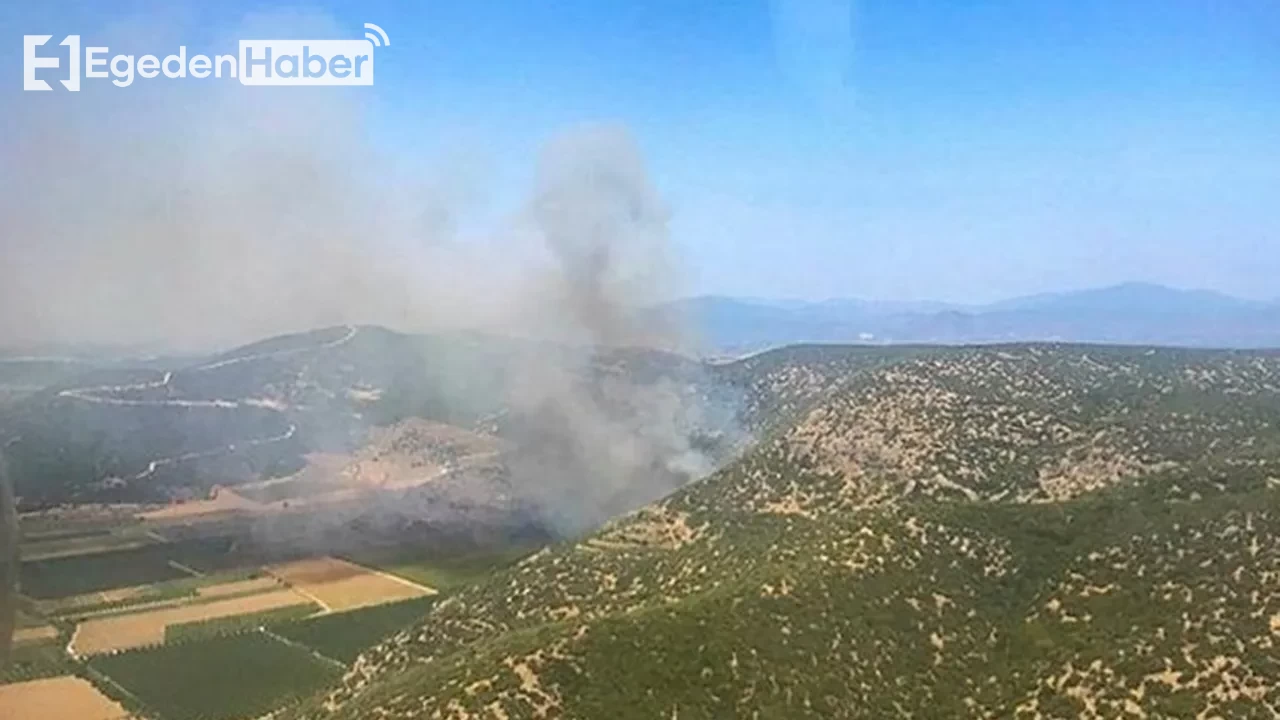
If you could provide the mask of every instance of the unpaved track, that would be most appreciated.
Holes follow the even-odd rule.
[[[161,467],[182,462],[216,456],[225,453],[233,452],[240,448],[254,447],[272,443],[285,441],[292,438],[297,430],[297,426],[292,424],[286,432],[276,436],[256,439],[240,443],[229,444],[212,450],[186,453],[176,456],[154,460],[150,462],[147,469],[134,475],[131,479],[136,480],[144,479],[152,475]]]
[[[250,407],[262,408],[283,414],[287,408],[272,401],[260,398],[195,400],[172,399],[142,400],[123,399],[109,396],[123,392],[153,390],[168,387],[173,379],[174,371],[167,371],[159,380],[132,384],[69,389],[59,392],[59,397],[95,404],[131,407],[171,407],[228,410]],[[278,435],[236,443],[204,451],[191,452],[152,460],[144,470],[132,476],[130,480],[143,480],[154,474],[162,467],[178,463],[216,456],[245,448],[286,441],[295,435],[298,427],[292,423],[287,431]],[[243,363],[295,355],[340,347],[352,341],[358,335],[359,327],[347,326],[347,332],[341,338],[322,345],[249,355],[218,361],[195,367],[184,372],[204,372]]]
[[[343,337],[331,342],[316,346],[303,348],[297,348],[272,352],[237,357],[211,363],[195,368],[194,371],[207,371],[241,363],[264,359],[283,357],[339,347],[348,343],[358,334],[359,328],[354,326],[347,326],[347,332]]]

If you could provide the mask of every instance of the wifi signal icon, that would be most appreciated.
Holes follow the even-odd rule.
[[[376,24],[370,23],[364,23],[364,27],[366,31],[365,36],[375,47],[390,46],[390,41],[386,32]]]

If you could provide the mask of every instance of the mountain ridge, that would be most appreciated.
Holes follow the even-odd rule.
[[[1280,347],[1280,302],[1249,300],[1210,290],[1183,290],[1155,284],[1134,282],[1099,288],[1031,295],[976,306],[938,302],[901,302],[835,299],[812,302],[747,300],[715,295],[686,298],[649,309],[654,314],[683,318],[703,342],[706,353],[731,355],[795,343],[943,344],[954,345],[1012,342],[1054,342],[1187,347],[1255,348]]]

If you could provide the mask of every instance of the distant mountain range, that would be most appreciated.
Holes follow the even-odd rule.
[[[1026,296],[985,305],[957,305],[932,302],[890,302],[853,299],[815,302],[783,301],[707,296],[679,300],[657,308],[654,312],[674,314],[693,326],[709,352],[734,354],[794,343],[965,344],[1042,341],[1227,348],[1280,348],[1280,301],[1253,301],[1205,290],[1184,290],[1144,283],[1129,283],[1097,289]]]

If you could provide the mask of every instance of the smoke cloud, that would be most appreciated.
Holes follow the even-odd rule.
[[[529,265],[546,261],[515,223],[494,222],[480,233],[459,237],[458,219],[475,195],[483,195],[483,164],[428,154],[438,139],[424,136],[415,147],[385,149],[369,132],[373,93],[367,88],[260,89],[229,82],[166,80],[118,88],[105,83],[85,83],[82,93],[22,94],[0,112],[5,131],[0,139],[0,259],[0,347],[87,343],[205,351],[297,329],[348,323],[382,324],[407,330],[511,324],[514,308],[527,309]],[[250,17],[241,30],[215,44],[234,47],[234,37],[342,37],[345,33],[323,17],[288,14]],[[117,24],[93,36],[117,52],[151,52],[180,43],[183,32],[142,20]]]
[[[652,501],[691,478],[710,470],[710,460],[691,445],[695,430],[710,426],[704,407],[689,391],[699,380],[692,362],[679,373],[639,387],[626,371],[613,375],[591,371],[609,365],[609,347],[675,348],[686,343],[684,329],[670,319],[636,314],[636,309],[663,297],[678,279],[668,253],[668,213],[649,180],[641,156],[626,134],[617,128],[594,128],[562,136],[547,147],[539,166],[529,218],[556,264],[547,278],[546,317],[559,324],[554,333],[577,341],[579,353],[540,356],[519,367],[511,405],[516,421],[508,430],[523,449],[510,468],[517,486],[534,489],[534,497],[555,527],[571,534],[615,513]]]
[[[599,371],[610,362],[609,348],[639,347],[681,350],[695,344],[679,321],[637,310],[680,293],[680,276],[669,246],[667,213],[634,141],[623,127],[598,124],[568,129],[544,145],[526,200],[502,219],[476,230],[464,218],[475,198],[486,196],[484,164],[446,158],[433,163],[382,149],[369,132],[371,95],[364,88],[272,89],[170,81],[119,89],[103,84],[9,107],[0,165],[8,169],[0,197],[0,348],[88,343],[160,350],[206,351],[283,333],[339,324],[378,324],[405,331],[471,328],[555,342],[557,348],[511,368],[508,432],[524,450],[510,466],[512,482],[561,531],[574,532],[614,512],[654,498],[712,466],[694,439],[711,414],[691,389],[698,369],[690,362],[689,376],[640,384]],[[244,37],[342,37],[325,18],[289,15],[250,18]],[[172,29],[125,23],[113,29],[112,51],[130,52],[130,39],[173,36]]]

